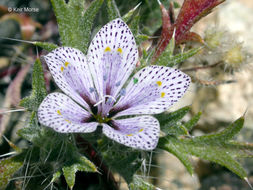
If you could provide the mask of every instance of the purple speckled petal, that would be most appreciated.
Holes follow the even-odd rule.
[[[190,77],[179,70],[167,67],[159,66],[150,66],[144,68],[135,74],[128,85],[125,90],[125,95],[121,97],[115,106],[111,111],[117,117],[127,115],[150,114],[157,114],[167,110],[170,106],[179,100],[184,94],[188,88],[190,83]]]
[[[95,131],[98,124],[97,122],[88,122],[91,117],[91,114],[82,108],[71,99],[67,96],[61,93],[51,93],[46,97],[40,105],[39,109],[38,110],[38,118],[40,123],[46,126],[53,128],[55,131],[63,133],[67,133],[80,132],[87,133]]]
[[[62,91],[89,110],[90,106],[94,104],[96,99],[96,95],[94,91],[94,87],[91,75],[88,66],[85,55],[80,51],[76,49],[67,47],[60,47],[51,52],[44,57],[47,64],[54,79],[56,83]]]
[[[156,118],[149,116],[140,116],[132,118],[116,120],[111,121],[110,126],[107,124],[102,124],[103,126],[103,133],[108,137],[114,140],[119,143],[133,148],[145,150],[151,150],[155,148],[158,142],[159,137],[160,127],[158,120]]]
[[[88,53],[88,58],[90,70],[93,77],[95,86],[100,96],[100,100],[104,95],[110,95],[115,98],[124,84],[127,80],[135,67],[138,60],[138,52],[134,37],[132,33],[126,24],[120,19],[115,19],[107,24],[101,28],[92,41],[89,48]]]

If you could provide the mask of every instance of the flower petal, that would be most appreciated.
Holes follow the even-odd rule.
[[[111,123],[107,124],[102,124],[103,126],[103,133],[108,137],[118,142],[119,143],[133,148],[147,150],[151,150],[155,148],[158,142],[159,137],[160,127],[158,120],[156,118],[149,116],[141,116],[139,117],[130,118],[126,119],[116,120],[111,121]]]
[[[126,81],[129,77],[135,67],[138,60],[138,51],[133,34],[132,33],[126,23],[125,23],[120,19],[115,19],[107,24],[101,28],[92,41],[89,48],[88,53],[88,57],[90,69],[93,77],[96,88],[100,96],[109,95],[116,97],[116,96]],[[104,90],[105,88],[110,89],[106,93]]]
[[[87,122],[92,118],[91,114],[82,108],[71,99],[67,96],[61,93],[51,93],[44,99],[40,106],[38,110],[38,114],[39,122],[44,125],[52,128],[56,131],[63,133],[81,132],[86,133],[92,132],[96,130],[98,123],[94,122]]]
[[[184,94],[188,88],[190,83],[190,77],[184,73],[176,69],[160,66],[150,66],[144,68],[135,74],[133,78],[128,85],[125,90],[125,95],[121,97],[115,107],[111,110],[110,115],[117,117],[125,115],[152,114],[157,114],[167,110],[170,106],[179,100]]]
[[[94,88],[92,80],[86,59],[85,55],[80,51],[76,49],[67,47],[60,47],[51,52],[44,57],[47,64],[54,79],[56,83],[62,91],[89,110],[89,107],[95,103],[95,99]]]

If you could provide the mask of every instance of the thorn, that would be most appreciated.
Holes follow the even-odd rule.
[[[142,3],[141,1],[140,3],[136,5],[133,9],[134,12]]]
[[[250,182],[248,178],[246,176],[244,179],[252,190],[253,190],[253,187]]]
[[[174,28],[172,38],[175,39],[176,29],[177,28]]]
[[[3,114],[9,113],[22,111],[26,111],[26,109],[17,109],[15,110],[2,111],[1,110],[0,115]]]
[[[243,117],[244,119],[248,111],[249,107],[248,105],[243,115]]]
[[[18,147],[8,139],[3,135],[3,138],[6,140],[10,147],[12,147],[16,152],[20,152],[22,150]]]
[[[36,42],[24,40],[11,38],[7,37],[0,37],[0,39],[9,40],[14,41],[27,43],[35,45]]]

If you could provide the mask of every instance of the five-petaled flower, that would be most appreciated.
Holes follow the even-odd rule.
[[[62,133],[87,133],[95,131],[98,125],[102,126],[102,131],[107,137],[127,146],[139,149],[147,150],[151,150],[155,148],[159,139],[160,127],[158,120],[150,115],[164,112],[184,94],[190,83],[190,77],[178,70],[172,68],[160,66],[148,66],[140,70],[129,80],[131,74],[135,68],[138,60],[138,52],[134,37],[127,25],[120,19],[115,19],[101,28],[92,41],[88,50],[88,55],[86,56],[80,51],[76,49],[68,47],[60,47],[45,56],[45,60],[56,83],[59,87],[66,95],[57,92],[49,94],[43,101],[38,110],[38,117],[40,123]],[[127,118],[123,116],[132,116]]]

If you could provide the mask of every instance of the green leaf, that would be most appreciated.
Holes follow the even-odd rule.
[[[85,7],[84,8],[85,3],[84,0],[70,0],[68,4],[63,0],[51,0],[52,4],[57,20],[59,31],[61,37],[62,45],[64,46],[68,46],[79,49],[84,53],[86,53],[90,39],[91,31],[94,19],[104,0],[96,0],[92,2],[84,13]]]
[[[52,178],[51,182],[55,182],[58,178],[61,178],[59,177],[63,174],[62,173],[61,171],[58,171],[54,173]]]
[[[18,135],[27,140],[36,144],[36,139],[37,141],[40,137],[40,132],[41,128],[38,125],[37,116],[36,112],[32,112],[28,126],[21,129],[17,132]]]
[[[44,75],[43,70],[41,63],[39,59],[36,59],[35,63],[33,67],[32,82],[32,94],[28,97],[25,98],[21,100],[20,105],[26,108],[30,111],[37,111],[38,108],[40,104],[43,100],[46,97],[47,93],[45,85]]]
[[[201,142],[206,143],[211,142],[216,143],[225,142],[232,139],[235,135],[239,133],[243,126],[244,122],[244,118],[242,117],[241,117],[231,124],[226,128],[222,131],[214,134],[205,135],[197,137],[194,138],[194,141],[197,142]]]
[[[190,108],[191,107],[187,106],[176,111],[171,113],[167,113],[165,112],[160,114],[154,115],[159,121],[161,130],[166,134],[170,134],[181,135],[182,132],[185,133],[185,130],[182,125],[182,124],[178,122],[189,112]],[[178,133],[180,134],[177,134]]]
[[[119,144],[114,143],[113,144],[111,140],[107,138],[103,138],[99,144],[101,154],[102,152],[103,159],[110,169],[118,173],[125,179],[127,183],[131,182],[136,171],[140,168],[141,164],[141,159],[139,159],[140,153],[139,151],[127,147]],[[102,148],[106,146],[106,149]]]
[[[156,187],[151,184],[149,184],[149,183],[145,181],[141,178],[135,175],[133,178],[133,182],[129,184],[129,189],[132,190],[153,190],[157,189]]]
[[[124,22],[128,22],[132,17],[137,9],[141,4],[140,2],[137,6],[136,6],[123,16],[122,15],[122,19]]]
[[[138,36],[136,35],[139,34],[139,28],[140,16],[138,15],[136,15],[132,20],[130,24],[130,28],[134,36]]]
[[[156,62],[157,65],[161,65],[165,66],[172,67],[182,62],[198,53],[202,48],[203,47],[197,48],[193,48],[187,51],[173,56],[171,53],[173,53],[171,48],[173,48],[168,45],[165,50],[158,58]]]
[[[77,171],[92,172],[97,172],[96,166],[90,161],[85,157],[80,155],[80,157],[76,160],[78,161],[72,162],[67,164],[62,168],[63,174],[70,189],[72,189],[75,184],[75,175]]]
[[[163,148],[165,150],[171,153],[177,157],[183,164],[186,168],[188,172],[192,175],[193,175],[194,170],[192,164],[189,159],[189,155],[184,151],[185,150],[177,147],[179,146],[175,146],[181,142],[175,137],[171,136],[168,137],[159,139],[159,146]]]
[[[120,13],[116,4],[115,0],[106,0],[107,2],[106,1],[107,9],[108,17],[110,21],[116,19],[116,18],[120,18],[120,16],[121,18]]]
[[[49,52],[52,51],[58,47],[57,45],[52,43],[44,42],[35,41],[34,43],[33,41],[33,44],[42,48]]]
[[[189,131],[196,125],[200,118],[202,113],[200,112],[198,113],[191,118],[188,122],[184,123],[184,127]]]
[[[8,185],[9,181],[14,174],[22,167],[23,163],[22,161],[16,160],[15,161],[15,157],[8,157],[10,158],[0,160],[0,189],[6,189],[4,188]]]
[[[182,153],[189,156],[190,155],[196,156],[205,160],[211,161],[221,165],[227,168],[242,178],[246,178],[246,173],[242,166],[234,159],[237,157],[253,157],[253,144],[245,144],[237,142],[231,140],[240,130],[242,128],[245,118],[241,117],[224,130],[215,134],[207,135],[191,138],[185,138],[179,139],[174,136],[169,135],[165,137],[160,138],[158,147],[162,149],[166,150],[172,153],[179,158],[187,168],[189,164],[189,161],[181,158]],[[176,149],[179,153],[179,154],[173,150]]]

